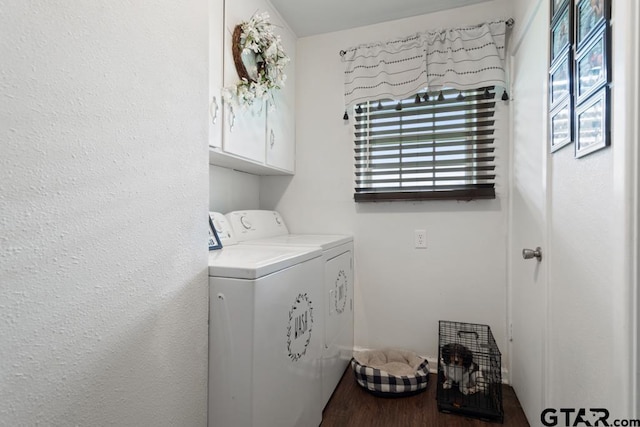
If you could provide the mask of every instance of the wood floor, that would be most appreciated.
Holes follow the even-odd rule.
[[[436,376],[432,374],[426,391],[415,396],[389,399],[376,397],[367,392],[357,384],[351,369],[347,369],[323,413],[322,427],[422,427],[428,426],[433,427],[497,427],[502,424],[482,421],[458,415],[440,413],[437,408],[436,395]],[[529,426],[521,407],[512,388],[504,384],[503,392],[504,426],[513,427]]]

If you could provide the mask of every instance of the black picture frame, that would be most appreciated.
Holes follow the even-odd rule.
[[[609,81],[609,74],[608,70],[609,58],[607,33],[605,25],[601,25],[588,44],[577,52],[575,64],[575,92],[578,105],[599,89]]]
[[[562,56],[551,69],[549,73],[549,100],[550,110],[552,110],[566,99],[571,96],[573,85],[573,79],[571,49],[567,48]]]
[[[583,103],[576,108],[575,115],[575,157],[578,158],[585,156],[610,145],[610,92],[608,87],[604,86]]]
[[[209,215],[209,251],[214,250],[221,249],[222,247],[222,243],[213,224],[211,217]]]
[[[576,29],[575,33],[577,49],[581,49],[597,31],[598,28],[610,19],[610,0],[577,0],[575,8],[575,25]]]
[[[567,98],[563,103],[549,113],[549,133],[550,149],[552,153],[570,144],[573,140],[573,114],[572,110],[571,99]]]
[[[551,3],[551,10],[552,22],[560,10],[568,3],[568,0],[552,0]]]
[[[571,14],[572,8],[567,5],[559,14],[552,26],[550,37],[550,58],[552,65],[559,56],[569,47],[572,42],[572,30]]]
[[[579,158],[611,145],[611,93],[609,88],[612,77],[611,48],[611,0],[550,0],[549,34],[548,119],[549,150],[553,153],[573,141],[575,157]]]

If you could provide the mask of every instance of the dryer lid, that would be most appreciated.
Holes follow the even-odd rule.
[[[322,250],[327,250],[353,241],[353,236],[347,235],[299,234],[291,234],[287,235],[279,236],[243,242],[247,244],[268,245],[302,246],[317,246],[322,248]]]
[[[306,247],[282,246],[238,245],[232,245],[209,253],[209,276],[242,279],[256,279],[296,265],[322,255],[320,248]]]

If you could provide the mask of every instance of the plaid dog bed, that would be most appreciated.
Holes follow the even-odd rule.
[[[425,390],[428,384],[429,366],[428,361],[425,360],[416,370],[414,375],[399,376],[393,375],[385,371],[360,364],[354,357],[351,361],[351,366],[358,384],[376,396],[387,397],[398,397],[407,396],[419,393]]]

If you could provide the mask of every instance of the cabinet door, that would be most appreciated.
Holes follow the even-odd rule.
[[[273,91],[273,104],[267,110],[266,161],[267,165],[293,172],[295,160],[295,64],[296,36],[276,11],[268,8],[272,23],[276,26],[282,41],[283,47],[290,59],[285,71],[287,78],[285,85],[282,89]]]
[[[254,102],[253,106],[249,108],[234,107],[224,104],[223,147],[225,152],[261,163],[265,162],[266,108],[264,103]],[[261,0],[226,1],[224,13],[224,86],[230,86],[236,84],[239,80],[233,59],[232,46],[232,36],[235,26],[250,19],[254,13],[260,13],[266,9],[266,3]]]
[[[209,0],[209,146],[220,149],[222,146],[222,108],[221,89],[223,85],[223,56],[224,12],[224,0]]]

